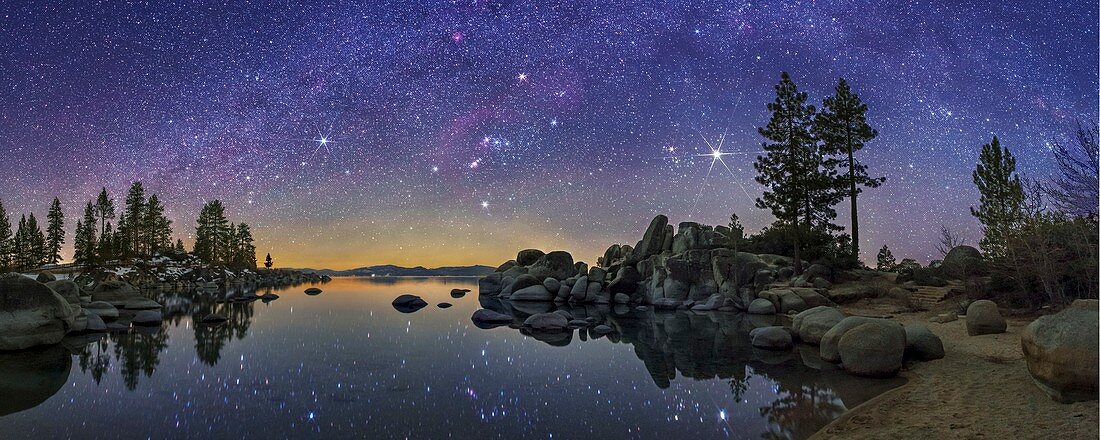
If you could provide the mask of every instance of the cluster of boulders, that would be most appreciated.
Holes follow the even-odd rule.
[[[110,280],[84,286],[67,279],[58,280],[50,274],[40,274],[37,280],[17,273],[0,275],[0,315],[0,350],[19,350],[35,346],[58,344],[66,334],[92,332],[127,331],[132,325],[159,326],[163,319],[160,304],[141,295],[137,288],[123,281]]]
[[[822,293],[829,288],[830,269],[822,265],[812,265],[799,276],[795,275],[789,258],[776,255],[760,255],[735,251],[728,247],[728,228],[707,226],[692,222],[681,222],[675,231],[665,215],[658,215],[651,222],[640,241],[634,246],[617,244],[610,246],[594,267],[577,261],[566,251],[545,252],[534,249],[521,250],[515,259],[504,263],[497,270],[479,281],[480,295],[515,301],[546,301],[575,304],[616,304],[649,305],[659,309],[673,309],[745,311],[759,298],[772,304],[770,313],[794,313],[821,305],[835,305]],[[763,313],[766,308],[756,307],[756,313]]]

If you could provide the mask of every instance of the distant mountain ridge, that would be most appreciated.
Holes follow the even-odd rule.
[[[405,267],[393,265],[377,265],[344,270],[320,269],[295,269],[307,272],[312,271],[319,275],[338,276],[397,276],[416,277],[439,276],[483,276],[494,272],[496,268],[482,265],[464,266],[449,266],[434,268],[426,268],[422,266],[411,267]]]

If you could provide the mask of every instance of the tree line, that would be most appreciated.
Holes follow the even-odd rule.
[[[95,265],[118,260],[127,260],[158,255],[186,253],[182,239],[172,240],[172,221],[165,215],[165,207],[156,194],[147,194],[141,182],[133,182],[120,209],[116,211],[115,201],[104,187],[95,199],[86,203],[82,217],[76,220],[73,238],[73,262],[82,265]],[[34,213],[23,215],[14,229],[2,202],[0,200],[0,271],[31,270],[47,264],[56,264],[62,261],[61,250],[65,242],[65,218],[59,199],[55,197],[47,213],[47,225],[44,233]],[[210,264],[221,264],[236,268],[256,268],[256,258],[251,229],[247,223],[228,223],[222,201],[212,200],[204,205],[196,223],[195,245],[192,251],[201,261]],[[117,219],[117,228],[112,222]]]
[[[810,245],[820,246],[822,241],[840,243],[831,250],[833,257],[848,260],[847,264],[856,264],[859,251],[858,196],[864,188],[876,188],[886,181],[884,177],[871,177],[867,167],[858,160],[857,153],[879,134],[866,120],[867,107],[843,78],[839,79],[833,95],[825,98],[820,109],[807,103],[808,95],[800,91],[787,72],[782,72],[780,82],[775,86],[776,98],[766,106],[771,114],[766,125],[757,129],[765,140],[762,145],[764,153],[755,159],[756,181],[766,187],[763,195],[756,200],[757,207],[770,210],[777,222],[754,238],[761,242],[771,242],[768,236],[779,235],[789,240],[795,271],[801,274],[805,250]],[[844,229],[832,223],[838,215],[833,207],[846,199],[850,200],[851,218],[850,236],[833,234]]]

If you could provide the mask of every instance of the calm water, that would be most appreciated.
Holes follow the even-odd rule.
[[[647,312],[590,307],[570,309],[576,317],[595,316],[617,330],[607,337],[590,338],[582,331],[539,340],[508,327],[481,330],[469,320],[476,308],[487,307],[522,318],[551,306],[526,303],[520,311],[498,302],[479,304],[475,279],[396,279],[340,278],[322,286],[324,294],[307,297],[303,286],[274,290],[283,297],[271,303],[215,304],[213,295],[155,294],[172,316],[160,330],[67,342],[64,346],[15,354],[0,354],[0,438],[346,438],[804,438],[854,406],[901,382],[854,379],[817,359],[815,348],[779,354],[752,349],[746,333],[755,325],[769,324],[766,318],[727,313]],[[405,292],[422,296],[430,306],[409,315],[392,308],[392,299]],[[211,327],[192,322],[215,310],[231,318],[228,324]],[[451,288],[473,289],[465,298],[451,299]],[[443,301],[455,304],[451,309],[436,308]]]

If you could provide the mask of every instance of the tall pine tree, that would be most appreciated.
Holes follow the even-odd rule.
[[[99,218],[100,230],[100,237],[105,236],[108,228],[107,221],[115,218],[115,211],[114,202],[109,195],[104,187],[98,196],[95,205],[95,209],[96,213]]]
[[[147,201],[143,221],[143,235],[146,242],[145,249],[150,255],[167,250],[172,247],[171,236],[171,221],[164,215],[164,207],[156,194],[152,194]]]
[[[851,89],[842,77],[835,89],[835,94],[824,99],[822,110],[816,117],[814,128],[816,136],[822,143],[822,151],[826,157],[826,168],[838,168],[837,187],[838,195],[849,197],[851,205],[852,254],[858,257],[859,249],[859,235],[857,197],[864,187],[874,188],[880,186],[886,178],[873,178],[868,175],[866,166],[856,159],[855,154],[877,136],[877,131],[868,124],[866,118],[867,107]]]
[[[983,145],[979,158],[979,162],[972,174],[973,180],[980,193],[980,203],[977,208],[971,207],[969,212],[982,223],[984,236],[980,242],[982,249],[988,256],[999,257],[1004,255],[1006,234],[1018,226],[1023,218],[1025,196],[1021,181],[1016,172],[1015,158],[1007,148],[1002,148],[997,137],[993,136],[991,143]]]
[[[86,265],[95,264],[97,253],[97,246],[95,229],[97,224],[96,211],[94,205],[89,201],[86,206],[82,220],[78,221],[74,238],[74,260],[77,264]]]
[[[145,224],[146,206],[144,186],[138,181],[132,184],[126,196],[124,210],[118,225],[117,237],[121,245],[120,256],[135,256],[142,255],[145,247],[143,228]]]
[[[46,245],[47,263],[56,264],[61,260],[61,249],[64,242],[64,215],[61,208],[59,199],[55,197],[51,205],[47,215],[48,223],[46,234]]]
[[[762,146],[766,154],[758,157],[753,165],[757,172],[756,181],[766,187],[762,197],[756,200],[757,207],[769,209],[778,221],[791,227],[794,250],[794,268],[797,273],[802,272],[801,248],[803,240],[804,229],[810,229],[814,220],[814,201],[812,197],[820,184],[820,157],[812,132],[815,108],[806,104],[807,94],[798,91],[787,72],[782,72],[780,83],[775,86],[776,100],[767,106],[771,116],[766,126],[757,130],[766,139]]]
[[[236,263],[240,268],[244,268],[252,270],[256,268],[256,260],[254,240],[251,233],[249,225],[245,223],[239,223],[237,227],[236,235],[237,251]]]
[[[13,233],[9,217],[1,201],[0,204],[0,271],[5,272],[12,270],[14,267],[15,246]]]
[[[196,226],[196,240],[194,246],[194,253],[203,261],[211,264],[224,263],[229,253],[226,246],[229,234],[228,223],[224,211],[224,207],[219,200],[213,200],[205,204],[200,213]]]

